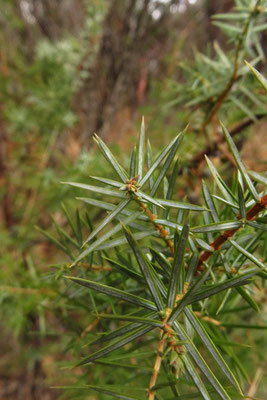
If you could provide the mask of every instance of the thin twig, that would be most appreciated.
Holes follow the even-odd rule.
[[[221,324],[221,322],[215,319],[208,316],[203,316],[201,312],[195,311],[194,310],[194,314],[198,317],[208,322],[217,326],[220,326]]]
[[[148,399],[150,400],[154,400],[155,396],[155,392],[153,389],[154,385],[155,386],[160,369],[161,364],[165,346],[166,340],[164,337],[164,333],[165,333],[164,329],[161,329],[160,338],[157,349],[157,353],[155,361],[153,370],[150,381],[148,392]],[[165,326],[169,317],[171,310],[166,310],[166,315],[163,321],[163,326]]]
[[[194,166],[198,166],[200,162],[204,160],[205,155],[209,156],[213,154],[217,149],[219,145],[225,142],[224,140],[224,136],[222,135],[216,135],[216,138],[212,144],[208,144],[204,150],[196,154],[193,158],[189,163],[190,165]],[[244,129],[255,123],[255,120],[254,120],[250,118],[246,118],[236,124],[230,129],[229,130],[229,134],[233,137],[239,133]],[[259,119],[263,118],[267,116],[266,113],[261,113],[256,115],[256,118]],[[182,174],[182,167],[179,172],[179,174]]]
[[[99,319],[95,319],[92,323],[87,326],[82,332],[80,336],[82,338],[84,338],[87,333],[92,331],[99,322]]]
[[[78,266],[81,267],[87,268],[97,271],[106,271],[110,272],[112,271],[112,267],[108,266],[103,266],[91,265],[88,263],[78,263]]]
[[[82,262],[78,262],[78,263],[74,265],[72,263],[71,266],[68,264],[66,264],[62,266],[62,268],[63,272],[65,268],[71,268],[75,266],[76,267],[87,268],[92,270],[101,272],[104,271],[110,272],[113,270],[111,266],[105,266],[91,265],[90,263]]]
[[[251,384],[246,397],[245,400],[251,400],[255,395],[259,384],[262,378],[263,374],[263,372],[261,368],[258,368],[256,372],[255,376],[252,383]]]
[[[174,253],[174,246],[172,241],[169,237],[169,232],[161,225],[155,222],[155,221],[157,218],[157,216],[150,211],[146,204],[141,201],[137,199],[136,200],[140,207],[145,213],[150,221],[158,231],[168,247],[169,248],[172,255],[173,257]]]
[[[168,319],[173,309],[167,308],[165,311],[165,316],[163,322],[163,326],[161,329],[160,338],[157,349],[157,353],[152,374],[148,391],[148,400],[154,400],[155,395],[155,391],[154,389],[160,369],[164,352],[165,344],[167,344],[169,350],[176,353],[179,358],[184,352],[183,346],[178,343],[175,337],[175,333],[172,328],[167,322]],[[182,298],[186,291],[187,288],[185,284],[183,294],[177,294],[175,302],[174,307],[175,308],[177,304]]]
[[[148,399],[150,400],[154,400],[155,395],[155,391],[152,388],[155,386],[159,372],[162,360],[162,354],[163,354],[166,341],[163,337],[164,333],[164,331],[161,331],[160,338],[157,349],[157,353],[151,378],[148,393]]]

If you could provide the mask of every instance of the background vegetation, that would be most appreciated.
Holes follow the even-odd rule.
[[[244,58],[264,74],[266,47],[266,2],[247,0],[234,1],[140,0],[128,1],[78,0],[2,0],[0,7],[0,82],[1,92],[0,139],[0,188],[1,284],[0,288],[1,326],[0,397],[6,399],[52,399],[61,396],[98,399],[97,394],[76,391],[75,395],[49,387],[89,382],[93,375],[77,368],[75,380],[67,366],[80,358],[82,345],[90,341],[95,317],[89,319],[78,289],[69,295],[62,282],[63,266],[69,262],[62,244],[58,246],[42,234],[62,237],[61,228],[71,234],[68,221],[75,221],[74,230],[79,237],[79,224],[86,222],[86,209],[95,225],[103,216],[103,211],[85,207],[74,198],[83,195],[79,189],[59,184],[65,180],[88,183],[89,175],[112,177],[112,169],[101,160],[91,139],[94,131],[108,143],[122,164],[126,166],[140,126],[141,116],[145,114],[147,134],[153,144],[155,154],[189,123],[189,128],[180,151],[183,157],[179,157],[179,177],[175,192],[176,199],[186,199],[195,204],[201,204],[201,182],[204,177],[209,182],[210,176],[203,154],[208,155],[229,184],[235,164],[221,134],[219,119],[225,123],[240,150],[247,168],[263,174],[266,169],[266,96],[262,87],[244,63]],[[232,328],[227,332],[240,346],[233,348],[248,382],[246,394],[262,399],[266,397],[266,357],[263,353],[264,330]],[[251,318],[250,311],[235,314],[233,324],[244,323],[266,326],[266,289],[261,285],[252,294],[261,311]],[[93,377],[103,384],[102,366],[98,364]],[[121,378],[129,377],[128,371],[120,370]],[[99,280],[107,272],[100,270]],[[92,294],[88,301],[94,305]]]

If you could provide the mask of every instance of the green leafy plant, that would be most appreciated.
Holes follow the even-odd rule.
[[[43,232],[70,257],[71,264],[58,266],[57,278],[65,274],[68,306],[82,310],[79,321],[80,327],[86,317],[90,325],[80,330],[78,343],[74,341],[76,349],[84,357],[74,366],[85,369],[85,375],[69,387],[78,399],[88,395],[88,390],[97,391],[100,396],[109,396],[122,399],[184,399],[188,398],[221,399],[234,399],[243,398],[247,374],[233,347],[246,344],[235,343],[229,335],[230,331],[236,328],[266,329],[265,325],[253,324],[254,313],[261,311],[256,292],[267,278],[266,255],[267,236],[266,219],[267,195],[264,191],[266,176],[246,170],[234,142],[225,126],[221,124],[223,134],[236,165],[237,172],[230,185],[225,182],[211,161],[207,157],[207,164],[218,191],[211,191],[206,183],[202,184],[204,206],[172,200],[179,170],[176,154],[186,134],[187,129],[180,133],[154,158],[149,142],[145,143],[145,126],[143,120],[137,146],[132,153],[128,170],[123,168],[103,141],[96,134],[94,138],[100,151],[117,176],[117,180],[95,176],[90,178],[103,185],[96,185],[68,182],[71,186],[100,195],[102,199],[79,197],[82,202],[105,211],[107,215],[93,228],[87,212],[84,219],[77,214],[76,224],[64,209],[72,230],[73,237],[57,225],[59,240]],[[236,324],[235,315],[243,310],[249,313],[245,322]],[[253,73],[266,90],[266,81],[262,75],[247,63]],[[112,367],[123,372],[116,374],[103,374],[103,369]],[[95,337],[92,333],[97,326],[99,335]],[[85,232],[88,228],[90,233],[84,240]]]

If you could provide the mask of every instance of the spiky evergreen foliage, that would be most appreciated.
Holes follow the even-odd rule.
[[[191,63],[181,60],[180,65],[183,77],[183,83],[171,81],[173,98],[168,105],[181,105],[190,111],[194,111],[192,119],[194,130],[205,133],[215,115],[228,120],[235,119],[238,114],[240,119],[245,116],[255,122],[259,118],[266,114],[266,98],[260,85],[255,85],[255,81],[251,77],[250,71],[243,62],[244,59],[251,59],[250,63],[254,67],[260,62],[266,61],[262,46],[263,38],[262,34],[266,31],[266,22],[267,4],[266,0],[235,0],[235,6],[232,12],[221,14],[214,14],[212,23],[219,28],[228,40],[230,50],[226,53],[215,40],[212,50],[205,53],[195,52],[194,57]]]
[[[95,141],[106,161],[113,168],[118,180],[94,176],[90,179],[102,185],[67,182],[72,186],[82,189],[83,193],[91,192],[101,198],[80,197],[79,200],[91,207],[98,207],[107,213],[93,229],[88,212],[83,220],[78,213],[76,224],[64,210],[73,232],[72,237],[57,225],[59,239],[48,237],[70,256],[71,264],[60,267],[58,278],[65,274],[66,290],[70,309],[80,309],[89,326],[82,330],[75,322],[68,321],[79,333],[79,341],[74,337],[70,343],[70,348],[78,348],[83,357],[74,367],[84,369],[84,376],[68,387],[71,391],[71,398],[86,398],[91,390],[97,391],[101,399],[109,396],[120,399],[137,400],[202,398],[207,399],[242,399],[247,378],[246,373],[234,350],[236,345],[228,335],[228,330],[236,328],[267,328],[262,325],[251,325],[250,320],[235,324],[235,314],[244,310],[251,310],[251,316],[261,308],[254,296],[267,278],[266,258],[267,254],[266,218],[267,195],[265,191],[266,176],[246,170],[233,140],[222,123],[222,132],[236,165],[236,173],[229,186],[207,157],[207,164],[218,190],[212,190],[203,182],[203,206],[172,199],[179,169],[176,155],[183,140],[186,140],[186,129],[175,137],[157,156],[153,156],[149,142],[145,143],[145,126],[143,120],[137,146],[133,151],[127,171],[122,167],[102,140],[95,134]],[[266,90],[266,79],[248,63],[253,73]]]

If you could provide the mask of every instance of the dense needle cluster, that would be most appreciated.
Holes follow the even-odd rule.
[[[137,369],[143,369],[145,364],[136,358],[144,345],[152,340],[153,356],[148,359],[150,376],[144,375],[143,386],[129,388],[129,394],[121,387],[89,385],[85,387],[116,398],[139,400],[143,399],[182,398],[187,395],[207,399],[237,399],[243,397],[242,385],[237,378],[243,367],[234,362],[225,328],[227,324],[223,312],[240,302],[253,310],[258,311],[259,307],[253,296],[255,288],[267,279],[266,254],[266,214],[267,196],[263,190],[267,180],[263,175],[247,171],[231,136],[222,123],[222,131],[236,165],[237,173],[230,186],[226,184],[211,161],[207,158],[208,167],[219,192],[212,193],[204,181],[202,188],[204,206],[173,200],[179,170],[176,155],[186,133],[186,129],[176,136],[154,159],[149,144],[145,145],[145,127],[143,119],[137,147],[133,149],[128,172],[120,165],[104,142],[95,134],[95,141],[101,152],[116,174],[117,180],[101,177],[90,177],[95,181],[100,182],[103,186],[71,182],[67,184],[100,195],[102,199],[79,197],[81,201],[92,206],[99,207],[107,212],[106,216],[93,228],[89,219],[83,221],[77,218],[77,226],[70,220],[76,240],[61,232],[61,247],[72,259],[71,265],[63,268],[70,292],[79,284],[83,294],[90,293],[94,311],[94,319],[82,334],[81,339],[94,329],[102,335],[89,342],[89,348],[82,347],[83,358],[77,366],[90,369],[92,365],[101,362],[105,365],[119,366],[117,360],[125,354],[131,357]],[[249,67],[266,90],[266,80],[253,68]],[[67,238],[77,248],[76,256],[67,244]],[[86,227],[91,231],[86,240],[82,239]]]

